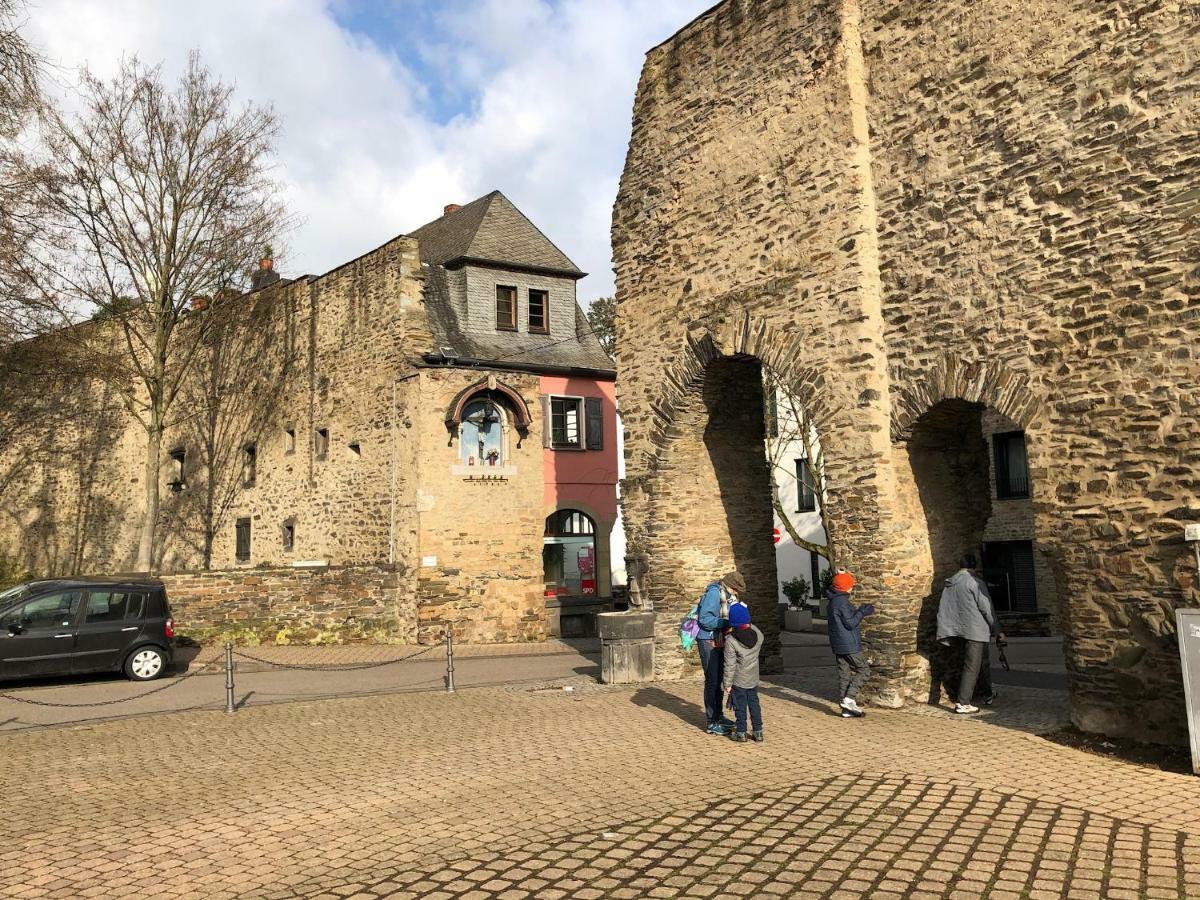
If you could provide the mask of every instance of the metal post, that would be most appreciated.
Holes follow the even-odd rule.
[[[455,692],[454,671],[453,630],[448,625],[446,635],[447,668],[446,685],[446,689],[449,694]]]
[[[233,714],[236,710],[234,695],[234,675],[233,646],[231,640],[225,643],[226,705],[225,711]]]

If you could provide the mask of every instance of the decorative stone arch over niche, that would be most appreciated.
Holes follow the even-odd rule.
[[[946,353],[930,366],[919,371],[894,371],[891,376],[892,384],[899,386],[895,393],[891,421],[891,436],[894,443],[911,441],[913,428],[918,420],[942,401],[955,399],[991,407],[1024,429],[1032,422],[1041,403],[1039,397],[1030,389],[1026,378],[999,362],[968,361],[953,353]]]
[[[808,331],[798,334],[781,331],[757,316],[742,311],[714,329],[699,323],[691,327],[676,361],[666,368],[661,386],[650,404],[651,418],[648,438],[653,449],[647,452],[645,472],[656,469],[662,453],[671,441],[671,430],[682,404],[701,384],[706,369],[714,360],[724,357],[753,357],[793,394],[819,433],[829,421],[831,412],[820,395],[827,382],[822,368],[800,364],[812,339]]]
[[[513,423],[521,437],[526,437],[532,420],[527,404],[518,391],[500,381],[493,374],[465,388],[456,395],[448,408],[445,423],[452,436],[457,434],[467,405],[476,398],[483,397],[502,403],[512,414]]]

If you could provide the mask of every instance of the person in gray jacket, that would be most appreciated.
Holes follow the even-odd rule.
[[[990,596],[985,583],[975,574],[978,564],[974,554],[967,554],[960,561],[960,570],[947,580],[940,598],[937,623],[937,641],[946,646],[958,645],[962,652],[963,663],[957,691],[955,713],[970,714],[980,711],[972,703],[977,681],[987,658],[987,649],[991,638],[997,631],[996,620]],[[986,673],[985,678],[990,686],[990,673]]]
[[[732,705],[735,711],[735,729],[729,737],[736,742],[747,742],[747,712],[753,729],[753,740],[760,743],[764,740],[758,692],[759,676],[759,658],[764,638],[760,630],[751,624],[749,608],[740,602],[729,607],[730,631],[724,644],[723,691],[727,705]]]

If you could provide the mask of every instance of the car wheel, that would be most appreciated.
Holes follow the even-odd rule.
[[[164,653],[157,647],[148,646],[139,648],[134,651],[127,657],[124,668],[125,673],[129,679],[136,681],[148,681],[159,677],[164,671],[166,667],[166,659]]]

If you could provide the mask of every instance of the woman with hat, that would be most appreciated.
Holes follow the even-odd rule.
[[[729,608],[745,590],[745,579],[736,571],[731,571],[708,585],[698,605],[697,618],[699,629],[696,639],[704,675],[704,703],[708,733],[722,735],[729,733],[736,723],[723,716],[721,707],[724,652],[724,632],[729,626]]]

